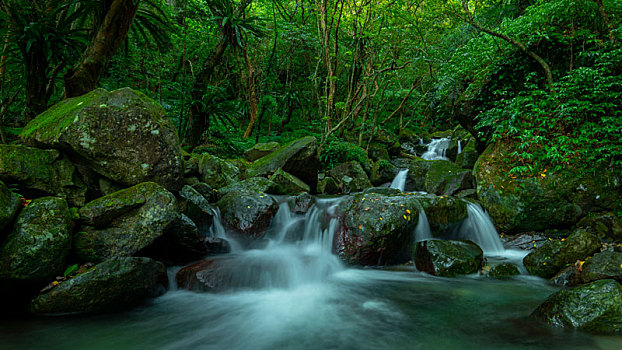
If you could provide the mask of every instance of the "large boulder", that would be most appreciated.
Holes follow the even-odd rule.
[[[608,251],[603,251],[595,255],[584,263],[581,270],[581,279],[583,283],[586,283],[602,279],[614,279],[622,283],[622,252]]]
[[[572,264],[578,260],[584,260],[601,248],[601,240],[597,237],[583,230],[577,230],[566,239],[562,240],[552,240],[529,253],[522,261],[530,274],[546,278],[552,277],[559,271],[568,264]]]
[[[471,241],[426,240],[426,241],[417,242],[414,250],[415,264],[418,270],[437,276],[451,277],[455,276],[475,273],[479,271],[483,264],[483,252],[481,248]]]
[[[413,231],[417,224],[419,203],[416,198],[409,196],[387,196],[375,193],[364,193],[348,197],[339,204],[337,211],[340,227],[335,234],[333,247],[341,259],[351,264],[362,265],[381,265],[403,263],[410,259],[410,246],[412,242]]]
[[[279,169],[270,177],[270,181],[271,181],[278,185],[283,192],[283,194],[294,195],[307,192],[310,192],[310,187],[305,183],[301,180],[293,175],[282,170],[283,169]]]
[[[357,162],[353,161],[351,162],[343,163],[335,167],[329,171],[329,176],[336,180],[342,193],[349,193],[360,192],[368,188],[373,187],[367,175],[360,164]]]
[[[268,177],[278,169],[281,168],[285,171],[297,177],[307,184],[314,190],[317,185],[317,173],[320,166],[320,162],[318,158],[316,140],[314,137],[309,136],[294,141],[286,145],[282,146],[277,150],[251,163],[247,171],[247,177],[258,176]]]
[[[223,187],[237,183],[240,178],[240,170],[233,163],[213,155],[203,154],[198,159],[198,166],[202,181],[212,187],[217,189]]]
[[[11,234],[7,237],[0,251],[0,280],[10,280],[17,281],[30,285],[44,283],[60,274],[64,271],[67,258],[71,250],[72,230],[71,216],[67,202],[61,198],[51,197],[45,197],[34,200],[20,212],[13,227]]]
[[[578,222],[576,226],[580,228],[584,228],[588,231],[598,236],[599,238],[614,241],[622,241],[622,224],[615,214],[611,212],[606,212],[604,213],[594,213],[585,217]]]
[[[425,181],[425,188],[426,192],[441,195],[452,195],[460,190],[473,188],[473,179],[471,171],[461,168],[454,163],[444,160],[437,160],[430,163],[430,167],[426,174]]]
[[[39,147],[60,149],[65,151],[74,158],[103,176],[127,186],[149,181],[156,182],[171,190],[178,190],[181,186],[184,169],[179,141],[174,125],[166,116],[164,109],[157,103],[142,93],[127,87],[113,92],[98,89],[82,96],[65,100],[55,105],[37,117],[24,128],[20,136],[26,143]]]
[[[457,154],[455,163],[461,168],[465,168],[472,169],[477,161],[479,154],[476,149],[475,145],[475,141],[473,138],[466,146],[461,153]]]
[[[271,194],[285,194],[284,188],[271,180],[263,177],[251,177],[244,180],[230,184],[217,190],[217,196],[219,199],[223,197],[232,192],[237,192],[241,191],[246,192],[261,192]]]
[[[275,151],[279,148],[279,142],[269,142],[267,143],[258,143],[244,152],[244,157],[247,161],[252,162],[265,156]]]
[[[72,205],[80,206],[84,204],[85,200],[86,186],[80,177],[75,167],[68,158],[63,155],[57,150],[45,150],[19,145],[0,145],[0,180],[9,184],[13,183],[18,184],[23,195],[31,198],[43,195],[50,196],[59,196],[64,198]]]
[[[490,145],[478,160],[474,168],[477,192],[482,205],[488,211],[499,230],[505,232],[543,231],[547,229],[571,227],[583,216],[592,211],[599,210],[619,210],[622,204],[619,199],[622,193],[622,174],[616,173],[611,169],[598,167],[591,171],[576,170],[573,166],[568,166],[558,171],[547,170],[534,177],[518,177],[508,172],[512,165],[507,164],[507,155],[515,151],[519,145],[506,141]]]
[[[76,254],[82,261],[99,262],[117,256],[131,256],[148,246],[161,236],[169,226],[180,218],[180,211],[175,196],[163,187],[153,182],[140,184],[97,199],[88,203],[79,210],[80,218],[84,225],[74,238],[74,249]]]
[[[532,313],[533,317],[557,327],[577,328],[586,331],[598,333],[622,333],[622,286],[613,280],[600,280],[589,284],[569,289],[560,290],[551,296]]]
[[[407,174],[407,179],[406,183],[405,190],[412,191],[426,191],[425,183],[427,174],[430,168],[434,161],[429,160],[425,160],[421,158],[417,158],[411,161],[406,165],[409,170]]]
[[[417,195],[415,196],[419,201],[426,214],[431,230],[433,235],[437,236],[444,233],[461,222],[468,217],[467,206],[467,202],[458,198],[447,196],[441,196],[431,195]]]
[[[371,183],[376,186],[379,186],[387,183],[391,183],[394,178],[398,172],[398,170],[393,164],[386,160],[382,159],[375,162],[372,167],[370,178]]]
[[[40,315],[57,315],[103,313],[123,310],[136,305],[148,298],[155,297],[163,294],[168,286],[168,279],[165,266],[161,263],[151,259],[142,257],[120,257],[107,260],[87,271],[57,285],[50,290],[38,296],[31,302],[30,309],[32,313]]]
[[[12,193],[2,181],[0,181],[0,244],[4,236],[3,231],[7,226],[13,219],[19,210],[21,201],[16,195]]]
[[[278,209],[278,203],[270,196],[262,192],[234,191],[226,195],[216,203],[221,212],[222,221],[224,225],[243,237],[248,238],[261,238],[270,225],[271,221]]]

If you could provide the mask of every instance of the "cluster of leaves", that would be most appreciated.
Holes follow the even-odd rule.
[[[332,140],[323,147],[320,154],[320,159],[326,169],[331,169],[337,165],[344,162],[355,161],[359,163],[363,166],[367,163],[367,152],[363,149],[354,144],[344,141]]]

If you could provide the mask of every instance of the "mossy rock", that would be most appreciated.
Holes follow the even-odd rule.
[[[0,253],[0,280],[10,280],[23,282],[27,284],[45,283],[64,271],[66,260],[71,250],[72,232],[71,216],[67,202],[63,199],[54,197],[42,197],[34,200],[20,212],[16,220],[11,233],[5,240]]]
[[[324,176],[318,183],[316,191],[321,194],[330,194],[332,195],[341,193],[341,190],[338,183],[334,178],[329,176]]]
[[[371,183],[375,186],[379,186],[387,183],[391,183],[394,178],[398,172],[398,170],[393,164],[386,160],[381,159],[373,163],[370,179]]]
[[[521,274],[517,266],[511,263],[502,263],[492,267],[489,272],[489,277],[496,278],[504,278],[513,276]]]
[[[275,151],[279,148],[279,142],[269,142],[267,143],[258,143],[244,152],[244,157],[247,161],[252,162],[265,156]]]
[[[33,314],[42,315],[56,315],[106,313],[117,311],[124,311],[141,303],[146,299],[162,295],[168,287],[168,279],[165,266],[161,263],[148,258],[130,257],[120,257],[107,260],[87,271],[59,284],[48,291],[38,296],[31,302],[30,309]]]
[[[278,169],[270,178],[270,180],[281,188],[284,194],[290,195],[294,195],[307,192],[310,192],[310,187],[300,179],[289,173],[288,173],[281,169]]]
[[[241,191],[246,192],[265,193],[278,195],[282,195],[286,193],[285,189],[280,185],[269,179],[262,177],[252,177],[241,181],[233,183],[227,186],[221,188],[216,192],[218,199],[222,198],[228,194],[232,192],[237,192]]]
[[[461,153],[457,154],[455,162],[459,167],[467,169],[472,169],[475,165],[479,157],[479,154],[475,147],[475,140],[473,139],[466,144]]]
[[[111,92],[99,89],[82,96],[65,100],[60,102],[38,116],[25,127],[19,136],[28,144],[39,147],[60,149],[70,154],[74,158],[103,176],[120,183],[129,186],[148,181],[156,182],[171,190],[179,190],[184,170],[181,149],[175,127],[159,104],[142,93],[127,87]]]
[[[97,199],[88,203],[79,210],[80,219],[84,225],[74,236],[74,252],[81,261],[100,262],[116,256],[132,256],[148,246],[161,236],[169,226],[180,218],[180,209],[174,195],[158,184],[152,183],[143,183]]]
[[[430,163],[430,167],[426,174],[425,181],[425,186],[426,192],[441,195],[452,195],[458,191],[473,188],[473,178],[471,173],[469,170],[463,169],[449,161],[441,160],[437,160]]]
[[[428,172],[434,161],[429,160],[425,160],[421,158],[417,158],[413,160],[410,160],[407,167],[409,170],[406,183],[405,190],[410,191],[426,191],[425,183]]]
[[[488,211],[499,230],[508,233],[516,232],[543,231],[550,228],[568,228],[576,224],[581,217],[592,211],[599,210],[615,210],[620,207],[619,199],[622,193],[622,183],[621,174],[617,174],[610,169],[596,168],[591,171],[575,170],[572,166],[556,172],[550,170],[535,177],[519,178],[512,178],[508,172],[510,167],[506,164],[506,155],[516,150],[518,145],[506,141],[490,145],[477,161],[474,170],[479,200],[484,208]]]
[[[530,274],[546,278],[552,277],[568,264],[572,264],[578,260],[584,260],[601,248],[601,240],[597,237],[583,230],[578,230],[563,240],[551,240],[547,243],[529,253],[522,261]]]
[[[602,334],[622,334],[622,286],[616,281],[606,279],[569,289],[560,290],[551,296],[532,313],[532,317],[557,327],[574,328],[590,332]]]
[[[622,283],[622,252],[604,251],[595,255],[583,264],[581,274],[581,279],[583,283],[586,283],[602,279],[614,279]]]
[[[593,233],[600,238],[612,241],[622,241],[622,224],[616,215],[610,211],[605,213],[592,213],[579,221],[576,226],[580,228],[584,228],[589,232]]]
[[[372,144],[368,146],[368,155],[373,161],[386,160],[390,160],[389,152],[388,152],[386,147],[382,145],[378,144]]]
[[[268,177],[280,168],[289,173],[297,177],[307,184],[314,190],[317,185],[317,174],[320,167],[320,162],[318,157],[317,142],[314,137],[309,136],[291,142],[281,147],[275,151],[251,163],[247,171],[247,176],[251,177],[256,176]]]
[[[56,150],[45,150],[19,145],[0,145],[0,180],[10,184],[18,184],[22,195],[30,198],[44,196],[57,196],[65,198],[71,205],[80,206],[84,204],[85,200],[86,186],[80,177],[75,167],[68,158]]]
[[[334,248],[342,260],[355,265],[386,265],[403,263],[410,259],[410,247],[413,231],[417,225],[419,204],[416,198],[409,196],[387,196],[375,193],[363,193],[346,198],[338,205],[337,212],[341,227],[335,235]]]
[[[477,273],[483,265],[483,250],[472,241],[425,240],[427,241],[416,242],[414,250],[415,264],[418,270],[437,276],[449,277]]]
[[[254,239],[262,237],[269,226],[278,209],[278,203],[269,195],[261,192],[239,191],[232,191],[218,201],[217,205],[221,212],[222,221],[224,226],[232,230],[243,238],[250,238]]]
[[[468,217],[467,204],[464,200],[449,196],[421,195],[415,195],[425,212],[433,235],[437,236],[441,235],[464,220]]]
[[[199,157],[198,164],[199,172],[201,175],[202,182],[206,183],[213,188],[219,188],[234,184],[238,182],[240,178],[240,169],[228,161],[212,155],[204,154]]]
[[[373,187],[367,175],[360,164],[354,161],[340,164],[329,171],[329,176],[336,180],[342,193],[351,193],[360,192],[368,188]]]
[[[0,180],[0,244],[4,238],[3,231],[13,219],[18,212],[21,206],[21,202],[19,198],[9,190],[7,186]]]

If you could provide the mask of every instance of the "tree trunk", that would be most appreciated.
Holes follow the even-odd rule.
[[[593,1],[597,4],[599,11],[599,12],[607,28],[608,32],[608,38],[613,45],[616,41],[616,39],[613,32],[614,32],[614,26],[612,25],[608,14],[604,7],[603,2],[602,0],[595,0]]]
[[[49,97],[47,89],[48,82],[47,78],[48,62],[43,53],[41,53],[37,50],[32,50],[28,55],[25,62],[26,80],[25,121],[27,123],[33,119],[39,114],[46,110],[48,105]]]
[[[255,122],[257,118],[258,105],[257,98],[255,77],[255,73],[254,68],[249,58],[247,48],[243,49],[244,58],[247,70],[248,78],[249,107],[250,115],[250,120],[247,128],[242,138],[247,138],[251,136]]]
[[[131,25],[139,5],[140,0],[113,0],[106,14],[102,23],[80,62],[73,70],[69,72],[65,80],[65,97],[68,98],[82,95],[95,89],[100,77],[104,70],[109,60],[124,41]]]

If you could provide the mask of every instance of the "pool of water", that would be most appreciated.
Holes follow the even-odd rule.
[[[335,273],[326,280],[298,285],[292,288],[267,288],[255,290],[239,290],[213,294],[174,290],[132,311],[118,314],[87,317],[15,319],[0,321],[0,349],[210,349],[219,350],[232,349],[432,349],[460,350],[475,349],[622,349],[622,338],[594,336],[578,332],[551,328],[531,320],[528,316],[555,289],[540,279],[524,276],[508,280],[494,280],[474,276],[454,279],[433,277],[419,272],[400,272],[366,269],[345,269]]]

